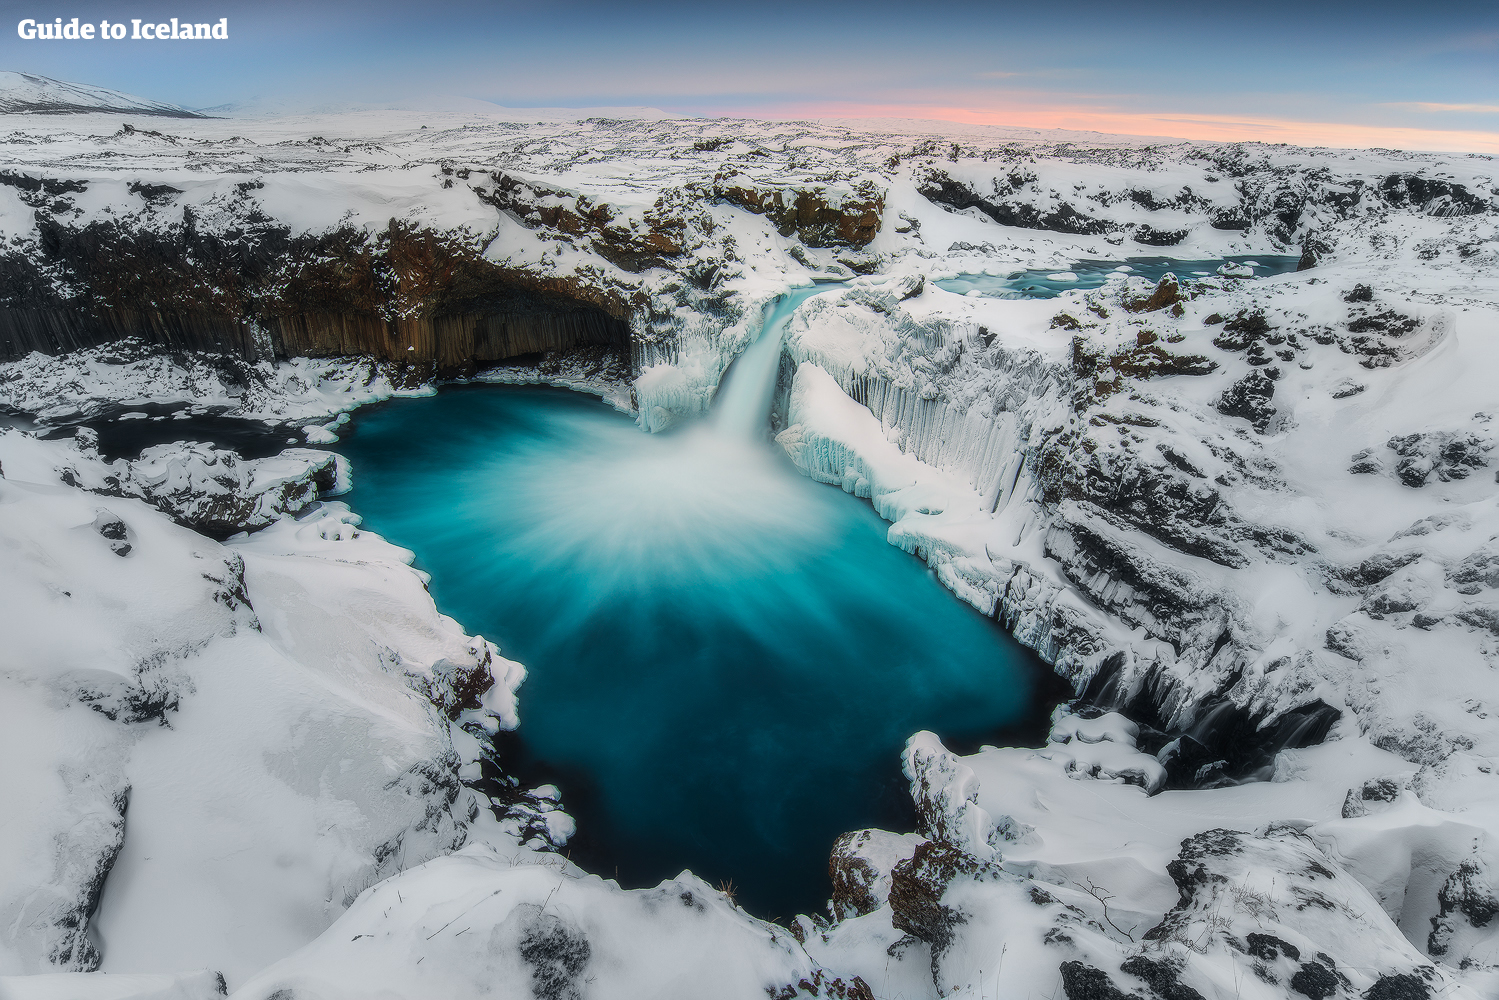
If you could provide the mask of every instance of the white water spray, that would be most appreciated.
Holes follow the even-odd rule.
[[[770,309],[758,338],[743,351],[727,373],[725,382],[715,399],[712,423],[721,435],[740,441],[757,441],[763,436],[775,389],[785,330],[797,308],[809,298],[825,290],[816,285],[793,290],[780,297]]]

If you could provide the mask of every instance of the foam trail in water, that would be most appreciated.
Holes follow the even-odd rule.
[[[736,591],[751,581],[781,578],[795,569],[797,558],[831,541],[825,512],[798,501],[801,478],[765,446],[724,439],[706,427],[695,427],[673,434],[644,436],[628,425],[565,428],[570,448],[564,449],[545,439],[531,454],[516,448],[523,470],[508,462],[496,467],[511,515],[529,528],[508,543],[539,575],[567,581],[572,620],[589,613],[589,605],[632,590],[642,600],[683,587],[703,592]]]
[[[765,914],[811,912],[824,901],[827,846],[845,830],[911,822],[881,805],[909,733],[929,729],[948,739],[993,742],[993,728],[1029,710],[1022,655],[1002,630],[945,591],[922,562],[886,543],[888,527],[868,505],[800,475],[763,440],[738,440],[707,424],[651,435],[598,401],[554,390],[469,385],[361,411],[340,446],[357,470],[351,502],[371,529],[417,551],[439,607],[528,666],[517,743],[506,745],[506,769],[532,784],[555,780],[580,824],[573,857],[630,885],[653,885],[688,868],[711,881],[733,877],[747,906]]]
[[[724,436],[744,441],[756,441],[763,437],[775,389],[785,328],[801,303],[825,289],[815,285],[793,290],[780,297],[770,309],[758,338],[743,351],[727,374],[725,382],[715,401],[712,423]]]

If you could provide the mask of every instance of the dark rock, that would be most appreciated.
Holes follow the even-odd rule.
[[[144,658],[136,666],[133,680],[122,677],[107,679],[93,677],[80,683],[72,693],[72,698],[112,720],[131,725],[153,721],[166,726],[167,716],[179,708],[182,697],[194,690],[191,682],[181,671],[175,668],[167,655],[159,651]]]
[[[1392,310],[1386,310],[1379,313],[1360,315],[1350,319],[1346,327],[1352,333],[1378,333],[1396,337],[1403,336],[1411,332],[1419,326],[1420,322],[1417,318],[1398,313]]]
[[[169,203],[174,196],[182,194],[183,190],[164,184],[154,184],[135,182],[131,182],[127,189],[130,193],[138,195],[149,204],[159,206]]]
[[[805,998],[826,998],[830,1000],[876,1000],[873,991],[861,977],[855,976],[846,981],[839,977],[833,977],[821,969],[816,969],[810,977],[803,978],[794,984],[787,984],[778,990],[773,987],[766,987],[765,992],[769,1000],[801,1000]]]
[[[1319,233],[1309,233],[1302,243],[1302,254],[1297,266],[1298,272],[1310,269],[1317,266],[1330,255],[1335,248],[1331,241],[1326,235]]]
[[[1180,355],[1173,353],[1154,343],[1147,343],[1114,355],[1109,360],[1110,367],[1128,377],[1145,379],[1178,375],[1199,376],[1208,374],[1217,369],[1217,363],[1201,355]]]
[[[1369,595],[1360,608],[1371,617],[1377,619],[1382,619],[1388,615],[1401,614],[1415,610],[1420,605],[1412,594],[1400,589],[1383,589]]]
[[[1343,295],[1343,301],[1350,303],[1372,302],[1373,294],[1371,287],[1361,283],[1355,285],[1352,289]]]
[[[1446,217],[1480,214],[1488,210],[1488,201],[1481,195],[1471,191],[1464,185],[1416,174],[1390,174],[1383,179],[1378,189],[1386,204],[1395,207],[1420,209],[1424,214]]]
[[[1185,297],[1174,274],[1168,273],[1162,276],[1152,294],[1146,298],[1127,304],[1126,308],[1133,312],[1148,312],[1160,310],[1180,303]]]
[[[913,935],[931,946],[934,968],[941,955],[954,941],[956,927],[966,922],[966,917],[956,909],[945,905],[942,900],[950,884],[959,878],[976,879],[999,877],[999,869],[947,844],[931,841],[918,846],[911,857],[896,864],[892,870],[888,901],[891,908],[893,928]]]
[[[934,203],[958,210],[974,207],[1001,225],[1079,234],[1100,235],[1109,231],[1110,225],[1107,221],[1083,214],[1066,202],[1044,211],[1027,202],[1022,192],[1035,181],[1035,177],[1016,172],[996,181],[992,194],[980,194],[963,182],[955,180],[942,170],[934,168],[918,184],[918,193]]]
[[[1492,588],[1499,589],[1499,547],[1489,544],[1472,552],[1458,563],[1448,574],[1448,578],[1462,593],[1477,593],[1480,588]]]
[[[1212,874],[1209,863],[1212,859],[1244,852],[1243,840],[1247,835],[1237,831],[1215,829],[1202,832],[1183,840],[1178,857],[1168,864],[1167,872],[1179,890],[1179,907],[1190,906],[1199,890],[1213,880],[1223,881],[1223,876]],[[1159,926],[1146,934],[1147,939],[1157,939],[1162,935],[1156,934]]]
[[[1457,919],[1460,915],[1471,926],[1477,928],[1485,927],[1499,915],[1499,902],[1484,871],[1476,861],[1470,860],[1462,863],[1448,878],[1438,892],[1439,913],[1431,918],[1432,929],[1428,937],[1428,952],[1439,957],[1447,953],[1450,939],[1457,928]]]
[[[1062,964],[1060,968],[1065,996],[1070,1000],[1141,1000],[1137,995],[1126,993],[1116,987],[1105,972],[1078,961],[1070,961]]]
[[[128,529],[125,522],[111,512],[100,510],[93,523],[94,527],[109,544],[110,548],[117,555],[123,557],[130,555],[133,547],[127,539]]]
[[[1470,432],[1425,432],[1393,437],[1386,444],[1400,459],[1396,467],[1396,475],[1405,486],[1421,488],[1433,474],[1442,482],[1467,478],[1473,470],[1488,466],[1488,453],[1493,449],[1493,442],[1485,436]]]
[[[59,971],[82,972],[97,972],[103,958],[88,927],[96,912],[108,878],[123,846],[130,789],[126,787],[115,793],[111,802],[113,814],[107,818],[109,835],[98,852],[91,857],[79,857],[74,863],[81,862],[87,870],[73,906],[53,922],[60,935],[47,959]]]
[[[287,449],[279,458],[304,461],[304,468],[295,474],[257,482],[256,461],[246,462],[235,452],[196,442],[178,442],[146,448],[137,460],[120,460],[99,470],[84,464],[63,470],[62,481],[100,495],[136,498],[145,501],[186,527],[220,539],[242,531],[257,530],[285,514],[298,514],[316,499],[319,482],[330,488],[336,483],[337,461],[333,453],[304,449]],[[130,551],[123,522],[109,512],[101,512],[96,526],[120,556]]]
[[[1419,977],[1412,974],[1384,975],[1362,995],[1365,1000],[1429,1000],[1431,993],[1429,985]]]
[[[1477,628],[1484,629],[1499,637],[1499,609],[1485,606],[1479,606],[1465,609],[1456,616],[1458,620],[1467,625]]]
[[[1370,809],[1369,803],[1390,803],[1397,799],[1402,789],[1402,784],[1390,778],[1368,780],[1358,789],[1349,789],[1342,808],[1342,818],[1352,818],[1369,814]]]
[[[1342,573],[1343,578],[1356,586],[1365,587],[1378,583],[1397,571],[1417,561],[1420,557],[1419,551],[1382,552],[1372,555],[1356,566]]]
[[[763,216],[775,223],[782,236],[796,235],[804,245],[815,247],[842,246],[862,247],[871,242],[881,227],[885,201],[884,194],[866,182],[854,198],[832,203],[825,188],[799,189],[758,185],[743,175],[730,171],[713,179],[712,197]]]
[[[1294,961],[1299,961],[1301,952],[1296,947],[1272,935],[1253,932],[1247,935],[1247,953],[1264,961],[1273,961],[1282,955]]]
[[[1155,996],[1165,1000],[1205,1000],[1200,992],[1179,982],[1179,970],[1167,961],[1151,959],[1141,954],[1125,960],[1120,967],[1122,971],[1145,981]]]
[[[1232,351],[1242,350],[1266,338],[1272,329],[1263,312],[1252,312],[1242,311],[1235,317],[1225,322],[1222,333],[1214,339],[1214,345],[1222,349]]]
[[[483,695],[493,686],[492,662],[493,655],[488,644],[471,645],[468,651],[472,659],[465,662],[455,662],[446,658],[437,659],[428,672],[413,672],[406,675],[407,684],[429,701],[451,721],[456,721],[464,711],[480,709]]]
[[[888,897],[891,873],[890,868],[909,857],[912,849],[896,835],[879,830],[866,829],[843,834],[835,842],[829,858],[829,876],[832,889],[830,904],[833,913],[838,919],[867,914],[882,906]]]
[[[581,1000],[583,993],[581,975],[591,956],[591,944],[576,926],[556,915],[543,912],[537,911],[526,927],[518,947],[521,960],[531,966],[532,993],[536,1000]]]
[[[1188,230],[1162,230],[1146,225],[1139,225],[1132,228],[1132,239],[1138,243],[1151,246],[1173,246],[1182,242],[1188,235]]]
[[[1246,523],[1238,517],[1218,486],[1232,484],[1205,480],[1175,466],[1135,451],[1133,435],[1104,434],[1103,429],[1155,426],[1144,416],[1095,413],[1086,425],[1076,425],[1045,436],[1034,466],[1046,503],[1078,500],[1114,524],[1139,530],[1183,552],[1230,566],[1243,566],[1248,558],[1238,543],[1246,542],[1269,551],[1305,553],[1310,543],[1289,531]],[[1070,577],[1090,591],[1089,574],[1099,569],[1097,548],[1114,548],[1111,542],[1093,539],[1097,533],[1074,520],[1066,527],[1077,555],[1063,560],[1077,563],[1078,575]],[[1088,387],[1095,385],[1094,376],[1111,364],[1086,337],[1074,339],[1074,368],[1078,372],[1076,404],[1089,406]],[[1163,354],[1149,359],[1132,350],[1121,360],[1130,365],[1148,360],[1160,364],[1159,373],[1184,374],[1201,371],[1189,355],[1177,361]],[[1127,565],[1138,558],[1137,552],[1122,552],[1119,559],[1109,558],[1107,571],[1112,579],[1133,581],[1141,575]],[[1174,595],[1166,606],[1195,606],[1199,603],[1184,595]],[[1144,592],[1159,590],[1158,584],[1143,580]],[[1153,344],[1143,350],[1147,356],[1161,349]],[[1057,546],[1051,538],[1047,544],[1055,553]],[[1182,361],[1195,367],[1177,368]]]
[[[1215,213],[1210,220],[1210,225],[1213,229],[1233,231],[1246,231],[1251,228],[1252,224],[1251,220],[1237,209],[1231,209],[1226,211]]]
[[[1373,449],[1364,449],[1352,455],[1348,469],[1349,474],[1381,474],[1384,470],[1384,465],[1376,456]]]
[[[1228,388],[1220,397],[1216,404],[1217,410],[1227,416],[1246,418],[1262,434],[1277,410],[1269,403],[1275,392],[1274,382],[1262,371],[1252,371]]]
[[[1313,1000],[1324,1000],[1337,992],[1340,982],[1339,977],[1325,965],[1315,960],[1303,964],[1291,978],[1290,985],[1293,990]]]
[[[628,306],[613,295],[571,279],[541,278],[495,264],[458,236],[395,222],[375,234],[348,227],[314,235],[296,235],[258,215],[222,232],[202,233],[189,212],[181,225],[157,231],[114,220],[77,227],[39,218],[37,247],[25,254],[0,254],[0,361],[38,351],[49,355],[136,337],[168,349],[202,351],[254,361],[266,356],[368,355],[404,363],[413,360],[449,366],[471,359],[486,361],[579,344],[629,345]]]

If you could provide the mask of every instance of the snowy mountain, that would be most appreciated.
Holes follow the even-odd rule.
[[[1,684],[20,734],[0,776],[46,801],[0,856],[0,973],[226,971],[237,996],[693,996],[1197,998],[1488,996],[1499,982],[1499,725],[1492,677],[1499,651],[1499,502],[1493,428],[1499,328],[1495,167],[1492,157],[1101,139],[967,128],[680,120],[497,121],[466,112],[366,111],[171,124],[89,137],[60,120],[27,120],[0,145],[0,404],[45,423],[136,404],[175,402],[306,424],[314,441],[347,409],[525,353],[544,359],[497,375],[607,394],[653,431],[699,415],[779,294],[817,278],[842,282],[799,308],[787,326],[771,416],[777,444],[808,476],[872,500],[895,544],[925,559],[956,596],[995,618],[1074,684],[1044,746],[953,754],[931,733],[914,734],[904,757],[920,831],[852,831],[834,847],[829,911],[766,925],[691,876],[628,893],[550,852],[571,831],[550,790],[494,792],[484,734],[511,724],[520,668],[437,612],[402,552],[358,529],[357,513],[325,500],[340,471],[302,449],[256,463],[188,444],[109,464],[90,445],[0,433],[3,583]],[[989,296],[980,285],[1026,270],[1066,283],[1080,261],[1177,260],[1155,281],[1126,269],[1048,299]],[[297,822],[244,808],[211,779],[178,781],[221,740],[237,751],[213,759]],[[227,850],[181,833],[227,812],[241,828]],[[208,877],[172,882],[145,865],[162,846]],[[1299,256],[1292,273],[1210,263],[1228,256]],[[174,637],[159,656],[127,655],[157,633]],[[290,692],[272,699],[253,680],[270,670]],[[391,864],[407,842],[424,865]]]
[[[172,105],[94,86],[64,82],[36,75],[0,70],[0,113],[17,114],[46,114],[50,115],[100,112],[137,114],[176,118],[199,118],[205,115]]]

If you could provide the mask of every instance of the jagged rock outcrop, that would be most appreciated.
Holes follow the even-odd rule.
[[[713,197],[769,219],[783,236],[795,236],[808,247],[862,247],[872,241],[882,225],[886,197],[872,181],[861,182],[848,192],[834,193],[822,188],[807,190],[756,185],[751,179],[730,171],[715,177],[711,190]]]

